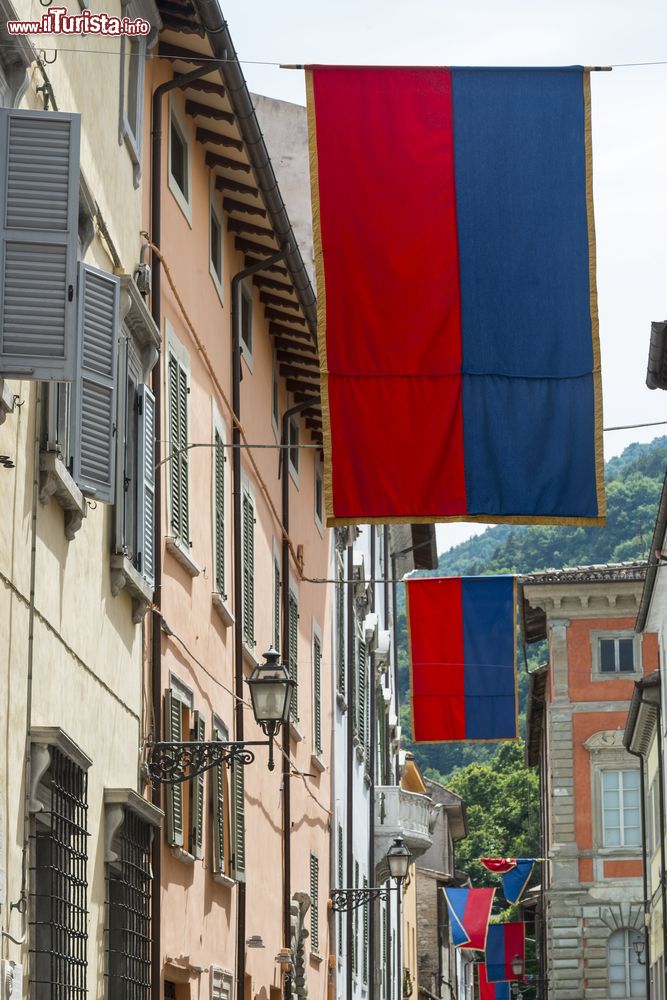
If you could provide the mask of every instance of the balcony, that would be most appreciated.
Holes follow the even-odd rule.
[[[385,855],[396,837],[402,836],[415,860],[429,849],[433,841],[432,834],[441,805],[434,803],[429,796],[403,790],[397,786],[375,786],[375,851],[376,881],[380,882],[389,877],[389,871]]]

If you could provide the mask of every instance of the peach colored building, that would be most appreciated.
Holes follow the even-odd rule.
[[[622,564],[551,571],[521,579],[526,640],[532,642],[549,639],[549,662],[531,674],[527,728],[527,763],[539,767],[544,865],[538,936],[540,996],[560,1000],[571,997],[645,997],[645,973],[633,944],[643,938],[643,904],[639,774],[638,761],[626,753],[622,740],[634,682],[657,669],[659,656],[657,635],[633,631],[645,574],[644,564]]]
[[[158,4],[163,23],[156,58],[146,64],[144,144],[159,143],[145,197],[146,228],[161,254],[152,253],[152,309],[165,345],[154,389],[157,402],[157,588],[146,699],[152,706],[154,737],[169,741],[266,739],[254,720],[244,679],[269,648],[276,645],[297,683],[285,745],[279,735],[275,771],[268,770],[266,747],[257,747],[254,764],[222,766],[156,794],[167,816],[155,860],[160,871],[154,995],[179,1000],[214,998],[273,1000],[305,986],[308,996],[325,1000],[329,973],[328,891],[332,688],[329,587],[303,580],[328,576],[331,537],[322,524],[321,423],[314,327],[314,294],[288,221],[228,32],[216,5],[196,2]],[[242,447],[235,447],[233,411],[238,415]],[[291,448],[279,449],[284,423]],[[297,405],[303,410],[284,419],[285,412]],[[216,66],[210,60],[224,55],[228,61]],[[289,545],[282,532],[288,516]],[[186,86],[174,78],[190,73]]]

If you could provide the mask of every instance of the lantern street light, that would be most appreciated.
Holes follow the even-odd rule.
[[[522,958],[518,954],[513,957],[511,964],[513,974],[516,979],[520,979],[523,975],[524,969],[524,963]]]
[[[391,877],[396,882],[395,886],[377,886],[361,888],[338,888],[331,891],[330,901],[332,910],[336,912],[343,912],[355,909],[375,899],[388,901],[390,892],[400,890],[402,883],[407,876],[412,855],[401,836],[395,838],[387,853],[386,857]]]
[[[279,655],[273,648],[264,654],[264,663],[256,664],[247,681],[255,720],[269,738],[265,741],[205,741],[171,742],[163,741],[150,744],[146,771],[153,782],[171,785],[183,782],[213,767],[223,764],[238,763],[244,765],[254,762],[254,752],[248,747],[269,746],[268,770],[274,770],[273,742],[282,725],[288,721],[290,703],[295,682],[290,678],[288,669],[279,662]]]
[[[642,960],[642,956],[644,952],[645,944],[644,940],[642,938],[638,938],[633,941],[633,948],[637,957],[637,962],[641,965],[646,965],[645,961]]]

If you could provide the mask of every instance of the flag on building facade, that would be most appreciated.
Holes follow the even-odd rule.
[[[480,963],[478,967],[479,973],[479,985],[480,991],[479,996],[479,1000],[510,1000],[510,986],[509,982],[489,982],[487,978],[486,967],[484,963]]]
[[[496,924],[489,926],[485,953],[486,975],[489,982],[496,982],[522,979],[525,977],[515,975],[512,969],[512,962],[519,958],[525,964],[525,926],[523,922]]]
[[[511,859],[501,859],[481,858],[480,863],[489,871],[500,875],[506,900],[511,904],[516,904],[521,897],[530,879],[536,860],[531,858]]]
[[[414,742],[479,741],[516,739],[518,735],[518,708],[516,678],[515,583],[511,576],[460,578],[419,578],[406,580],[406,604],[411,687],[412,732]]]
[[[602,407],[595,271],[589,72],[580,67],[542,69],[335,67],[313,66],[306,71],[319,326],[327,524],[461,520],[524,523],[603,524],[605,511],[602,442]]]
[[[443,890],[448,908],[453,946],[467,949],[485,950],[491,909],[495,892],[494,888],[444,888]]]

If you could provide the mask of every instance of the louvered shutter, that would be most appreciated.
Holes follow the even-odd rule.
[[[114,503],[115,495],[117,347],[118,343],[120,278],[81,262],[78,277],[78,321],[79,351],[77,378],[73,387],[73,477],[83,492],[93,496],[97,502]]]
[[[225,805],[224,782],[225,778],[223,766],[219,765],[212,770],[213,782],[213,871],[217,874],[225,875]],[[214,739],[218,740],[222,738],[216,731]]]
[[[117,553],[126,551],[126,508],[127,496],[126,489],[127,471],[126,460],[128,452],[127,443],[127,404],[129,356],[127,336],[121,335],[118,348],[118,367],[117,412],[123,415],[119,422],[118,431],[116,435],[116,488],[114,514],[114,549]]]
[[[344,569],[341,559],[337,559],[338,567],[337,582],[335,587],[336,607],[336,638],[337,660],[337,688],[340,695],[344,697],[346,680],[345,669],[345,603],[346,597],[344,579]]]
[[[137,559],[139,571],[152,588],[154,586],[155,563],[154,558],[155,486],[155,398],[150,388],[142,383],[138,389],[139,411],[138,473],[137,530]]]
[[[279,564],[277,558],[274,562],[274,592],[273,596],[274,600],[273,615],[273,648],[278,651],[281,651],[280,638],[280,621],[281,599],[281,573]]]
[[[183,828],[183,789],[182,784],[166,785],[167,823],[167,835],[169,843],[182,847],[184,843]],[[182,742],[182,708],[181,703],[168,688],[165,695],[165,737],[167,742]]]
[[[310,886],[311,908],[311,951],[317,954],[319,951],[319,862],[318,857],[311,853],[310,858]]]
[[[169,403],[170,463],[171,528],[172,534],[189,547],[189,477],[188,466],[189,462],[188,449],[188,386],[187,373],[174,356],[170,355],[168,365]]]
[[[382,909],[381,934],[381,963],[382,985],[382,993],[383,997],[387,997],[387,984],[388,980],[387,971],[387,910],[385,905]]]
[[[353,954],[352,959],[353,971],[356,975],[358,971],[358,950],[359,952],[358,941],[359,925],[358,920],[359,910],[357,906],[354,911],[353,932]],[[355,860],[354,867],[354,889],[359,888],[359,864]]]
[[[290,706],[290,716],[294,721],[298,721],[299,716],[298,711],[298,606],[294,594],[290,592],[288,606],[289,612],[288,633],[289,643],[289,670],[290,678],[295,682],[292,691]]]
[[[205,790],[205,775],[202,773],[195,776],[191,781],[191,807],[190,811],[191,827],[190,853],[197,859],[203,858],[203,837]],[[205,741],[205,722],[199,712],[194,712],[193,739],[199,742]]]
[[[313,642],[313,727],[314,731],[313,738],[314,746],[316,754],[322,755],[322,729],[321,706],[321,650],[319,638],[314,635]]]
[[[222,438],[216,430],[214,437],[214,499],[215,509],[214,513],[215,535],[214,555],[215,563],[215,579],[214,584],[216,592],[225,599],[225,539],[224,535],[225,521],[224,466],[225,459]]]
[[[245,641],[250,648],[255,646],[254,631],[254,504],[249,493],[244,490],[243,497],[243,633]]]
[[[0,211],[0,374],[35,380],[71,381],[75,378],[77,361],[76,316],[76,296],[78,237],[80,116],[0,108],[0,191],[3,195]]]
[[[367,898],[363,904],[363,922],[362,945],[362,982],[367,985],[368,979],[368,956],[369,934],[369,903]],[[363,879],[363,887],[366,891],[368,887],[368,880],[365,876]]]
[[[344,888],[344,883],[343,879],[344,867],[343,838],[343,830],[341,824],[338,824],[337,831],[337,882],[338,888]],[[338,955],[342,957],[343,953],[343,912],[338,912]]]
[[[238,762],[232,762],[232,867],[233,877],[238,881],[245,881],[246,860],[245,855],[245,810],[244,787],[244,765]]]
[[[367,694],[366,645],[364,641],[360,639],[358,641],[358,672],[357,695],[357,727],[360,743],[363,749],[366,747],[367,739],[367,729],[366,708]]]

